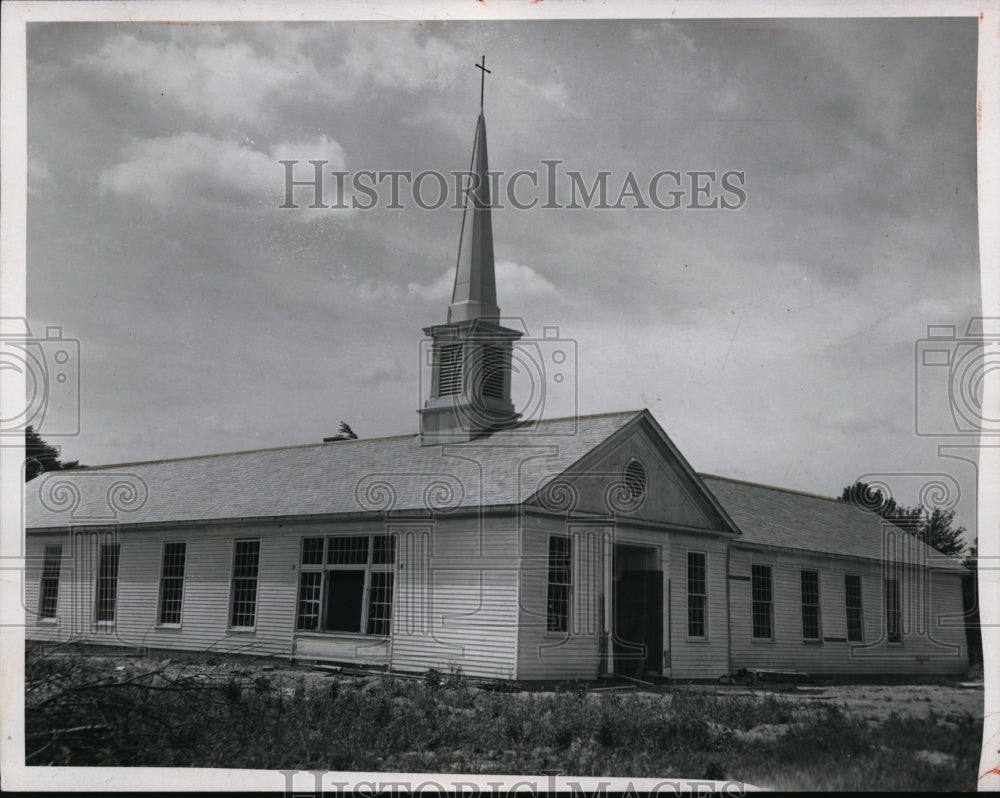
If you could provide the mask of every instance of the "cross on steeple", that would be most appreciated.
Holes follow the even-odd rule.
[[[482,63],[477,63],[473,65],[482,70],[481,75],[481,100],[480,105],[482,111],[484,98],[485,73],[491,73],[491,71],[485,67],[485,55],[482,55]]]

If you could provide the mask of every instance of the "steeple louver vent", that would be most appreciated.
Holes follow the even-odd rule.
[[[504,393],[506,362],[505,351],[499,346],[485,346],[483,352],[482,364],[483,368],[482,389],[483,397],[504,398]]]
[[[448,396],[460,394],[462,387],[462,344],[452,344],[440,347],[439,362],[438,387],[437,396]]]

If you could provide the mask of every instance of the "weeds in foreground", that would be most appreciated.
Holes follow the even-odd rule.
[[[26,663],[26,748],[28,765],[181,766],[319,770],[479,773],[538,773],[551,768],[573,776],[704,777],[745,781],[763,786],[805,789],[955,789],[974,785],[983,722],[967,716],[918,720],[894,716],[882,723],[853,718],[836,706],[817,708],[775,697],[723,696],[683,689],[668,695],[588,693],[581,689],[552,693],[510,693],[473,685],[458,672],[429,672],[423,680],[335,677],[309,682],[236,668],[177,666],[141,659],[118,666],[106,659],[81,656],[53,657],[34,651]],[[747,742],[746,733],[765,724],[779,730],[770,739]]]

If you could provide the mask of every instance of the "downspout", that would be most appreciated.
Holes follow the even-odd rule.
[[[731,680],[733,671],[732,664],[731,616],[732,614],[732,609],[730,591],[730,568],[731,546],[727,542],[726,551],[726,571],[725,575],[726,589],[726,613],[727,639],[727,675]]]
[[[520,639],[523,613],[521,601],[521,590],[523,575],[523,554],[525,543],[525,533],[523,515],[519,510],[515,515],[516,519],[518,547],[519,555],[516,559],[515,605],[516,609],[513,652],[513,667],[511,678],[515,682],[519,677]]]

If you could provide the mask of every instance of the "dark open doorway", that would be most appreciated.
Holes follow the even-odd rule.
[[[633,546],[618,545],[615,549],[614,614],[614,672],[641,679],[647,674],[661,674],[663,665],[663,574],[659,568],[655,549]]]

